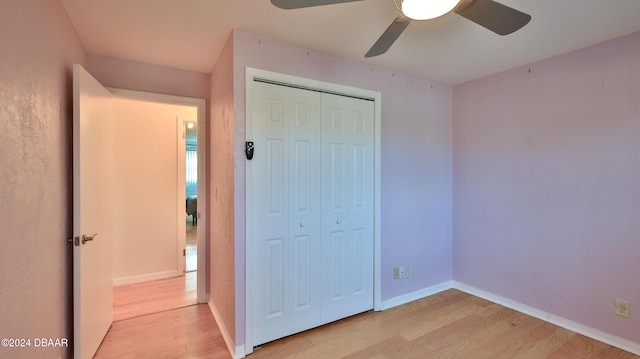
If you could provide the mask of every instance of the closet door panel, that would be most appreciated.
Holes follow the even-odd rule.
[[[262,280],[266,279],[265,283],[268,290],[268,296],[265,301],[267,310],[265,314],[267,318],[275,318],[285,314],[285,295],[284,291],[285,281],[285,270],[284,266],[285,250],[284,246],[285,242],[284,238],[272,238],[266,239],[267,250],[264,257],[265,265],[267,269],[265,276]]]
[[[366,231],[362,229],[352,229],[351,234],[352,254],[351,258],[353,261],[353,282],[352,293],[356,296],[363,296],[367,295],[366,292],[370,287],[370,283],[368,282],[371,278],[367,270],[369,267],[369,258],[366,257],[372,252],[367,248],[368,244],[365,235]]]
[[[373,307],[373,102],[328,94],[323,94],[322,127],[322,158],[323,228],[323,268],[331,268],[323,273],[323,310],[322,319],[324,323],[369,310]]]
[[[259,268],[255,273],[254,292],[259,294],[262,300],[258,303],[254,302],[254,312],[256,316],[256,326],[259,340],[265,340],[265,329],[286,321],[289,303],[286,292],[288,277],[288,235],[287,230],[289,213],[288,202],[288,192],[284,189],[288,188],[287,133],[285,113],[285,100],[279,97],[267,96],[261,92],[262,96],[257,100],[253,110],[253,117],[256,136],[255,145],[256,150],[253,160],[249,163],[253,168],[254,174],[261,179],[253,181],[253,209],[254,227],[253,258],[255,268]]]
[[[296,313],[303,312],[309,319],[306,325],[317,326],[320,319],[319,287],[317,285],[320,279],[320,194],[317,190],[319,183],[318,164],[320,156],[320,106],[317,94],[299,90],[287,89],[296,93],[289,96],[290,101],[291,120],[289,124],[289,133],[290,145],[289,149],[290,179],[290,185],[288,189],[290,196],[289,204],[290,212],[288,227],[289,232],[293,240],[294,251],[289,258],[293,266],[291,273],[291,295],[293,299],[293,309]]]
[[[353,264],[351,271],[352,275],[351,290],[354,311],[365,311],[373,308],[373,294],[374,222],[374,103],[369,101],[349,99],[349,115],[348,132],[350,181],[351,185],[349,208],[349,226],[350,240],[353,250],[351,260]]]
[[[251,190],[253,201],[251,210],[253,222],[251,238],[253,269],[253,304],[253,334],[255,343],[263,343],[320,325],[320,312],[319,287],[315,284],[320,282],[320,195],[317,190],[319,181],[316,167],[320,157],[319,146],[320,100],[317,94],[274,85],[256,83],[253,94],[252,125],[254,146],[255,150],[253,159],[247,163],[251,168],[252,177]]]

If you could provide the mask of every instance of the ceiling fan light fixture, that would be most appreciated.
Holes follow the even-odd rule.
[[[449,12],[454,9],[460,0],[402,0],[402,11],[404,15],[414,20],[426,20],[439,17]]]

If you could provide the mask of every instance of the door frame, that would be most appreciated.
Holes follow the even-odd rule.
[[[106,87],[116,98],[125,98],[165,104],[179,105],[196,107],[197,111],[197,119],[196,117],[198,132],[197,136],[198,146],[198,196],[206,200],[207,196],[206,186],[208,169],[207,171],[206,151],[207,147],[206,136],[207,127],[206,118],[206,100],[197,98],[186,97],[138,91]],[[198,206],[198,219],[204,218],[204,221],[198,221],[197,240],[198,251],[197,252],[197,266],[198,270],[197,283],[197,303],[206,303],[208,300],[206,290],[206,284],[208,280],[208,274],[206,270],[206,257],[207,245],[206,241],[207,221],[207,205]],[[203,199],[202,204],[207,203]]]
[[[250,142],[253,138],[253,127],[252,110],[254,102],[253,98],[253,85],[257,79],[279,85],[288,86],[297,88],[371,100],[374,102],[374,216],[373,224],[374,244],[373,272],[374,278],[373,288],[374,300],[374,310],[378,311],[382,309],[381,300],[381,228],[380,224],[381,212],[380,208],[381,188],[380,174],[381,152],[381,92],[370,90],[321,81],[254,68],[247,67],[245,79],[245,140]],[[259,344],[253,342],[253,306],[254,302],[253,287],[254,283],[252,255],[253,251],[253,216],[252,211],[253,195],[252,182],[253,174],[252,167],[245,162],[245,227],[246,233],[245,254],[245,333],[244,354],[252,354],[254,345]]]

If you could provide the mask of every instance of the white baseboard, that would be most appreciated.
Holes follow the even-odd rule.
[[[524,304],[459,282],[453,281],[453,288],[463,291],[470,294],[490,301],[553,324],[572,331],[632,353],[636,355],[640,355],[640,344],[587,326],[582,324],[539,309]]]
[[[164,279],[176,277],[182,274],[175,270],[169,270],[171,271],[158,272],[139,275],[119,278],[114,278],[113,283],[113,287],[119,286],[138,283],[146,282],[155,280]]]
[[[416,291],[398,296],[385,300],[381,302],[379,310],[385,310],[433,295],[438,293],[452,288],[453,282],[451,281],[447,281],[442,283],[426,288]]]
[[[244,358],[246,356],[245,351],[245,347],[243,343],[243,345],[235,346],[232,337],[229,332],[222,319],[220,314],[212,300],[210,299],[208,303],[209,308],[220,330],[228,350],[233,358],[236,359]]]

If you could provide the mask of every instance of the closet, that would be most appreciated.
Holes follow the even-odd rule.
[[[251,104],[247,109],[248,139],[253,142],[253,158],[247,160],[247,241],[249,248],[247,262],[251,261],[252,343],[260,344],[372,309],[374,304],[374,102],[370,100],[255,81],[247,89]]]

